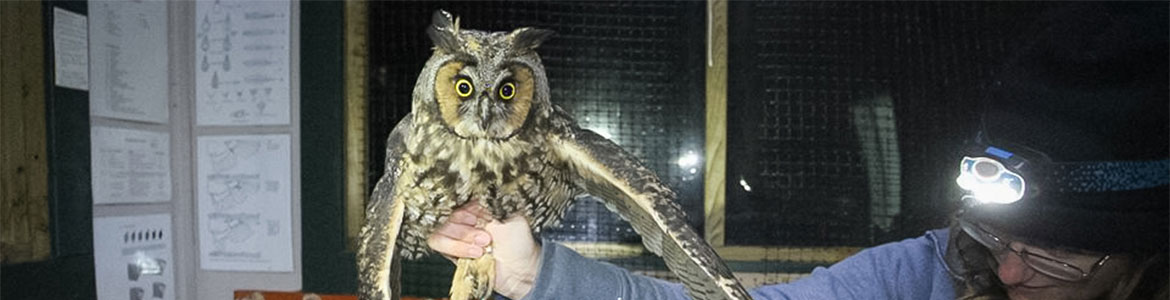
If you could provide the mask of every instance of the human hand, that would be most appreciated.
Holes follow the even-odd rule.
[[[496,274],[493,285],[496,292],[512,299],[521,299],[531,290],[540,267],[541,249],[532,235],[528,221],[522,216],[514,216],[502,222],[495,220],[481,206],[471,203],[454,211],[442,225],[426,240],[430,247],[453,261],[458,258],[478,258],[484,254],[487,246],[491,245],[490,250],[494,257]]]

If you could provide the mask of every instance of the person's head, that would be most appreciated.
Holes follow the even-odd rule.
[[[958,183],[965,192],[965,207],[958,216],[951,243],[969,272],[986,271],[985,278],[967,280],[1001,291],[1012,299],[1105,299],[1148,298],[1167,287],[1167,252],[1170,247],[1170,195],[1166,186],[1170,181],[1170,81],[1166,3],[1153,10],[1149,4],[1075,4],[1056,8],[1040,20],[1038,30],[999,73],[985,104],[981,129],[962,158]]]
[[[1164,292],[1166,255],[1148,252],[1108,252],[1034,243],[984,224],[960,219],[953,234],[963,233],[962,237],[970,240],[968,248],[977,247],[978,255],[967,258],[979,266],[969,268],[982,270],[994,277],[985,288],[995,290],[981,292],[998,294],[1013,299],[1152,299],[1155,294]]]

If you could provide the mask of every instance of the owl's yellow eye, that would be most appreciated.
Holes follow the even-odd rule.
[[[511,100],[515,95],[515,85],[511,82],[507,82],[499,88],[499,95],[502,99],[507,100]]]
[[[455,85],[455,89],[459,97],[469,97],[473,93],[474,89],[469,79],[461,78],[457,80]]]

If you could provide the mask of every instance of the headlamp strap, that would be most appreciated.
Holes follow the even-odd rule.
[[[1047,172],[1049,177],[1046,183],[1051,184],[1050,188],[1062,192],[1074,192],[1078,193],[1093,192],[1108,192],[1146,189],[1170,184],[1170,160],[1158,160],[1156,161],[1127,161],[1105,162],[1059,163],[1050,165]]]

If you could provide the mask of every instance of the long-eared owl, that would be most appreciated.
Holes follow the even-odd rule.
[[[460,28],[459,21],[446,12],[437,11],[427,32],[435,47],[414,88],[412,112],[399,122],[388,137],[384,174],[377,183],[367,207],[358,256],[360,298],[368,300],[398,299],[402,258],[415,259],[430,251],[425,240],[455,209],[471,201],[477,201],[497,220],[520,214],[528,218],[534,231],[557,223],[576,195],[588,193],[601,199],[608,208],[630,222],[648,250],[663,257],[668,267],[685,283],[691,296],[697,299],[751,299],[711,247],[688,226],[672,190],[633,157],[612,142],[589,130],[581,129],[567,113],[550,102],[549,84],[536,48],[553,33],[549,30],[522,28],[509,32],[487,32]],[[492,258],[489,254],[477,259],[458,259],[452,286],[452,300],[483,299],[491,295]]]

